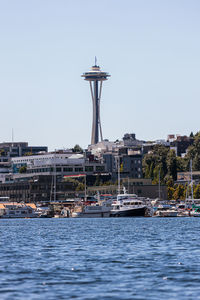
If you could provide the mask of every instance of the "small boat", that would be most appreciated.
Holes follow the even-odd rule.
[[[135,194],[129,194],[123,193],[125,194],[118,194],[117,196],[117,200],[112,202],[112,208],[110,212],[110,216],[113,217],[130,217],[145,216],[146,211],[147,209],[147,205]]]
[[[196,217],[200,217],[200,206],[194,205],[192,205],[192,210],[190,212],[190,216]]]
[[[99,203],[88,205],[84,205],[81,207],[79,207],[72,212],[72,217],[83,218],[94,218],[109,217],[110,215],[111,206],[110,203],[104,202],[99,204]]]
[[[0,218],[4,219],[15,218],[35,218],[39,217],[35,204],[31,203],[26,203],[28,204],[23,203],[19,203],[13,202],[15,203],[10,202],[6,203],[5,202],[0,204]]]
[[[180,217],[188,217],[190,216],[190,212],[188,207],[185,202],[182,202],[176,205],[177,211],[177,216]]]
[[[156,211],[154,215],[156,217],[177,217],[178,215],[178,211],[170,205],[166,204],[163,204],[158,206]]]

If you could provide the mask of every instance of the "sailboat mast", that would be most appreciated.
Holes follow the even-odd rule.
[[[118,194],[120,194],[120,158],[118,155]]]
[[[192,203],[194,203],[193,194],[193,181],[192,168],[192,158],[190,161],[190,170],[191,184],[191,191]]]
[[[160,183],[160,169],[159,171],[159,201],[161,197]]]
[[[84,196],[86,202],[87,199],[87,191],[86,178],[86,174],[85,172],[84,181],[84,189],[85,195]]]
[[[56,157],[54,153],[54,203],[56,200]]]

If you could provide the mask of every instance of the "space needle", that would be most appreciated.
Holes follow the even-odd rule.
[[[92,98],[93,106],[93,116],[92,129],[91,144],[97,144],[99,141],[99,132],[101,137],[101,142],[103,139],[102,130],[100,118],[100,102],[102,91],[102,85],[103,81],[107,80],[110,76],[108,73],[101,71],[101,70],[99,66],[97,66],[97,60],[95,56],[95,64],[96,65],[92,66],[91,70],[81,75],[86,81],[89,81],[90,85],[90,89]]]

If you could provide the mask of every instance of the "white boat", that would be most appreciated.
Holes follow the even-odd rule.
[[[109,217],[110,215],[111,206],[110,203],[104,202],[100,204],[98,203],[89,205],[81,206],[83,207],[78,207],[78,209],[73,212],[72,213],[72,217],[87,218],[96,218],[105,217]]]
[[[39,217],[39,215],[36,209],[36,208],[35,204],[31,203],[26,203],[28,204],[22,203],[15,203],[10,202],[6,203],[5,202],[0,204],[0,218],[6,219],[13,218],[35,218]]]
[[[156,211],[154,215],[156,217],[176,217],[178,216],[178,212],[177,209],[173,208],[171,205],[163,204],[158,206]]]
[[[147,205],[135,194],[118,194],[117,196],[117,200],[112,202],[112,208],[110,212],[110,216],[113,217],[128,217],[145,216],[145,214],[147,209]]]
[[[192,206],[192,210],[190,212],[190,216],[196,217],[200,217],[200,206],[198,205],[193,204]]]

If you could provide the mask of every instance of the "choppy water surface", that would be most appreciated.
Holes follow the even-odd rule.
[[[0,299],[117,299],[200,299],[200,218],[117,218],[115,219],[56,219],[0,220]]]

